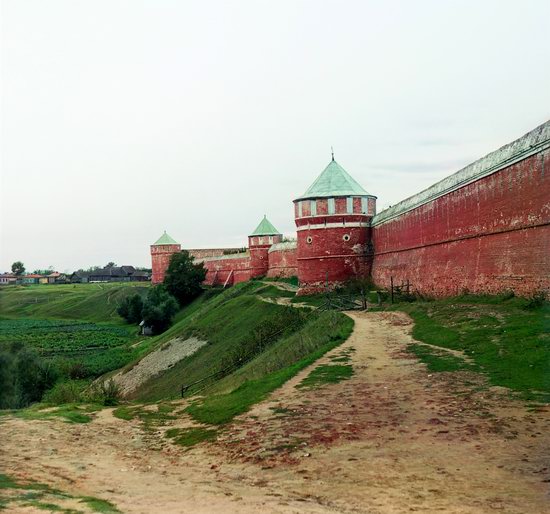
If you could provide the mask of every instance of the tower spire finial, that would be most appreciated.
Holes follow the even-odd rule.
[[[334,151],[332,146],[331,145],[331,149],[332,161],[336,160],[334,158]]]

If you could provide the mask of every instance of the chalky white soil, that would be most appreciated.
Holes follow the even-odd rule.
[[[184,358],[190,356],[207,343],[206,341],[202,341],[195,337],[192,337],[187,339],[175,338],[160,347],[147,355],[128,371],[123,371],[116,374],[112,377],[119,387],[124,397],[155,376],[168,369]]]
[[[145,433],[139,422],[115,419],[109,409],[98,413],[92,423],[74,426],[57,420],[29,421],[6,417],[0,423],[0,469],[18,478],[36,480],[77,495],[95,496],[113,501],[123,513],[261,513],[372,513],[539,513],[550,512],[550,410],[545,407],[529,410],[525,404],[510,399],[506,391],[486,388],[479,376],[464,373],[432,374],[404,349],[411,340],[409,318],[399,313],[352,313],[357,325],[349,340],[283,386],[226,429],[216,443],[204,443],[188,451],[169,442],[162,434],[168,425],[157,433]],[[296,389],[296,385],[315,367],[346,349],[356,350],[350,354],[355,373],[350,380],[310,390]],[[179,418],[174,424],[184,426],[187,421]]]

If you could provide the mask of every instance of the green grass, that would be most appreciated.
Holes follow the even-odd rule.
[[[303,303],[310,306],[319,307],[325,304],[327,300],[326,295],[322,294],[315,294],[313,295],[309,295],[295,296],[292,300],[291,298],[291,303]]]
[[[350,365],[334,364],[336,365],[321,365],[315,368],[297,387],[299,388],[314,389],[326,384],[336,383],[350,379],[353,374],[353,367]]]
[[[292,291],[281,289],[273,285],[267,285],[260,289],[257,293],[258,296],[269,298],[292,298],[296,297],[296,293]]]
[[[176,407],[169,403],[160,403],[152,407],[145,408],[142,406],[123,406],[119,407],[113,411],[113,415],[120,419],[127,420],[138,419],[142,422],[144,430],[152,430],[169,422],[178,419],[173,413]]]
[[[267,282],[283,282],[298,287],[299,285],[298,277],[296,276],[293,276],[289,277],[282,277],[264,278],[263,280]]]
[[[82,497],[80,501],[88,506],[92,510],[99,513],[104,514],[117,514],[121,512],[109,501],[93,497]]]
[[[128,341],[133,335],[129,329],[117,326],[78,321],[27,319],[0,319],[0,347],[15,342],[22,342],[35,349],[47,354],[52,353],[67,353],[84,351],[88,348],[97,349],[106,349],[122,345]]]
[[[247,411],[254,404],[263,400],[273,391],[282,385],[300,371],[314,362],[327,352],[342,343],[349,335],[353,328],[353,321],[344,315],[338,314],[343,318],[341,324],[334,327],[334,332],[328,336],[328,341],[294,363],[276,371],[263,375],[258,370],[267,369],[265,365],[270,359],[263,354],[247,365],[249,371],[255,371],[260,373],[261,378],[243,381],[237,388],[226,394],[213,394],[203,399],[196,401],[185,409],[197,422],[215,425],[222,425],[231,421],[234,417]]]
[[[32,499],[26,502],[26,505],[50,512],[60,512],[68,514],[75,514],[79,512],[72,509],[66,509],[56,504],[52,503],[47,503]]]
[[[233,351],[249,339],[252,333],[282,311],[283,307],[261,301],[253,293],[255,288],[259,288],[263,284],[256,284],[255,287],[242,287],[234,291],[228,290],[229,294],[221,293],[205,304],[191,316],[183,319],[155,342],[155,348],[174,337],[186,337],[195,336],[208,342],[193,355],[177,363],[173,367],[141,386],[134,394],[134,398],[144,401],[156,401],[160,399],[178,397],[182,384],[189,384],[206,377],[223,368]]]
[[[237,370],[229,376],[220,380],[208,390],[210,394],[230,392],[249,380],[259,380],[272,373],[292,365],[328,345],[345,341],[353,329],[354,322],[349,317],[337,312],[315,312],[311,313],[306,323],[299,329],[280,340],[257,357]]]
[[[93,497],[72,495],[44,484],[31,481],[22,482],[14,479],[8,475],[0,474],[0,492],[9,493],[9,495],[4,495],[0,496],[0,510],[14,508],[18,506],[27,507],[32,507],[51,512],[60,512],[71,513],[80,512],[63,507],[63,501],[70,500],[77,500],[87,505],[88,508],[94,512],[105,514],[119,514],[120,512],[115,505],[108,501]]]
[[[1,316],[11,318],[63,319],[70,320],[82,320],[96,322],[109,322],[119,324],[124,324],[116,312],[117,305],[126,297],[137,293],[145,295],[149,285],[141,283],[114,283],[110,284],[85,284],[9,286],[0,289]]]
[[[528,300],[506,296],[475,296],[471,295],[437,301],[399,304],[394,307],[410,314],[414,321],[413,336],[418,340],[432,345],[462,351],[474,364],[454,356],[443,354],[419,345],[412,345],[410,349],[434,370],[478,370],[485,374],[491,384],[506,387],[528,398],[550,401],[550,304],[546,302],[538,308],[529,308]]]
[[[166,437],[172,439],[174,443],[186,447],[191,447],[202,442],[215,440],[217,436],[218,432],[216,429],[211,429],[200,427],[183,429],[176,428],[170,429],[166,431]]]
[[[60,380],[71,378],[82,378],[91,379],[121,367],[139,356],[139,348],[131,347],[137,338],[138,327],[128,326],[116,313],[116,308],[122,299],[135,293],[146,294],[149,284],[118,283],[114,284],[96,284],[9,286],[0,289],[0,351],[13,343],[21,343],[37,351],[42,359],[53,365],[60,375]]]
[[[61,418],[68,423],[88,423],[93,419],[89,414],[101,409],[101,406],[92,404],[87,405],[75,404],[68,404],[55,407],[45,404],[35,404],[30,407],[24,409],[10,410],[4,410],[0,411],[0,415],[12,415],[21,419],[34,420],[46,420],[54,418]]]
[[[407,348],[427,365],[429,371],[438,372],[448,372],[466,370],[479,371],[479,368],[468,363],[463,359],[444,351],[439,351],[433,348],[418,344],[412,344]]]
[[[124,420],[128,421],[134,419],[136,415],[135,412],[135,408],[130,407],[126,406],[122,406],[113,410],[113,416],[118,418]]]

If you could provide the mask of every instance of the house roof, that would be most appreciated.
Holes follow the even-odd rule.
[[[354,179],[333,159],[303,195],[296,199],[297,200],[312,198],[343,196],[372,196]]]
[[[167,245],[178,244],[175,240],[164,231],[163,235],[152,245]]]
[[[280,233],[267,218],[265,214],[264,217],[260,223],[250,235],[251,236],[274,235],[279,235]]]

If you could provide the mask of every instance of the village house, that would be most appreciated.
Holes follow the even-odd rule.
[[[119,267],[115,266],[107,267],[87,272],[79,270],[70,275],[69,279],[71,283],[105,282],[122,282],[147,281],[151,279],[148,272],[140,270],[136,270],[134,266],[125,265]]]
[[[7,273],[2,273],[4,274],[0,274],[0,285],[15,285],[17,282],[17,277],[15,274]]]
[[[40,279],[43,278],[43,275],[31,273],[31,274],[24,275],[20,277],[21,281],[21,283],[27,285],[34,284],[38,284],[40,283]]]

